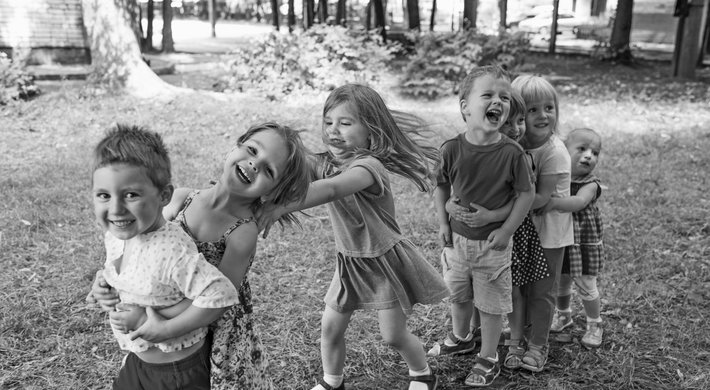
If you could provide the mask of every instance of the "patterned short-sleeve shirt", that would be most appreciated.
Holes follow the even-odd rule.
[[[207,262],[187,233],[176,222],[169,222],[153,232],[139,235],[129,240],[120,240],[107,231],[105,238],[105,243],[107,256],[103,273],[107,282],[117,290],[122,303],[159,308],[171,306],[186,298],[191,299],[194,306],[205,308],[215,308],[228,307],[239,302],[237,292],[230,280],[215,267]],[[165,352],[177,351],[195,344],[206,336],[208,328],[204,327],[158,344],[151,343],[139,338],[132,341],[127,336],[116,329],[112,329],[122,349],[134,352],[142,352],[154,346]]]

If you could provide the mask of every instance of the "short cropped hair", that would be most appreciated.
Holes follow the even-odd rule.
[[[135,125],[118,124],[108,130],[105,136],[95,147],[93,157],[93,171],[103,167],[115,164],[126,164],[144,168],[148,177],[157,188],[162,189],[171,183],[171,165],[167,149],[164,144],[161,136],[157,133]]]
[[[503,68],[497,65],[487,65],[474,68],[471,72],[469,72],[459,85],[459,102],[467,99],[472,90],[476,80],[486,75],[490,75],[495,79],[501,79],[510,82],[511,78],[509,73]],[[466,120],[465,116],[462,114],[464,121]]]

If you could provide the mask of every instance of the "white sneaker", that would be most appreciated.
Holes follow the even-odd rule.
[[[582,345],[588,348],[597,348],[602,344],[603,330],[601,323],[587,323],[586,331],[584,335],[581,340]]]
[[[573,325],[572,315],[571,310],[563,311],[558,311],[556,310],[553,318],[550,330],[552,332],[560,332],[568,327]]]

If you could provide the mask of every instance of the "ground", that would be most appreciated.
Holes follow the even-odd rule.
[[[710,200],[707,195],[710,140],[709,78],[705,69],[696,83],[669,79],[670,63],[640,62],[631,67],[598,62],[587,57],[529,55],[524,71],[548,76],[560,93],[561,133],[580,126],[597,128],[605,142],[597,172],[606,187],[600,201],[605,223],[605,241],[608,257],[600,282],[606,335],[601,349],[587,350],[579,344],[585,318],[577,311],[570,342],[553,341],[546,371],[538,374],[504,371],[493,388],[520,389],[710,389],[710,335],[707,331],[710,296]],[[91,216],[89,153],[105,128],[118,121],[144,124],[163,134],[172,155],[175,185],[203,187],[219,172],[222,157],[248,124],[272,119],[305,129],[306,144],[319,149],[319,120],[324,94],[298,94],[284,100],[271,101],[255,95],[216,96],[195,93],[164,101],[139,101],[122,95],[102,94],[77,82],[44,84],[45,94],[34,100],[0,106],[1,155],[0,180],[4,204],[0,209],[0,292],[0,389],[107,389],[122,359],[103,314],[83,305],[94,273],[101,265],[101,240]],[[251,275],[258,326],[265,340],[277,389],[309,389],[320,375],[319,334],[322,299],[332,276],[333,242],[325,210],[316,207],[301,229],[275,230],[269,239],[259,241],[259,251]],[[398,355],[382,344],[373,312],[356,313],[349,330],[346,375],[348,389],[397,389],[403,385],[407,369]],[[433,199],[398,177],[394,181],[398,221],[404,234],[419,246],[434,266],[439,267]],[[462,130],[455,97],[429,101],[408,99],[385,85],[378,87],[390,106],[412,111],[427,119],[437,134],[430,141],[438,143]],[[443,303],[416,309],[408,324],[427,349],[443,339],[450,327],[447,306]],[[463,380],[471,366],[472,355],[429,359],[442,378],[440,389],[464,389]],[[168,82],[211,91],[221,80],[215,68],[195,67],[193,72],[164,77]]]

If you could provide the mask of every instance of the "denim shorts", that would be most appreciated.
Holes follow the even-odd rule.
[[[486,240],[471,240],[458,234],[452,233],[453,247],[445,247],[441,257],[444,279],[451,293],[450,302],[455,303],[461,303],[473,300],[475,307],[485,313],[492,314],[506,314],[512,312],[512,282],[510,269],[511,261],[512,242],[502,251],[497,251],[490,249],[490,243]]]
[[[210,390],[210,360],[211,342],[207,340],[201,348],[185,358],[174,362],[164,363],[148,363],[143,361],[135,354],[131,352],[126,357],[119,373],[113,384],[113,390],[160,390],[181,389]]]

